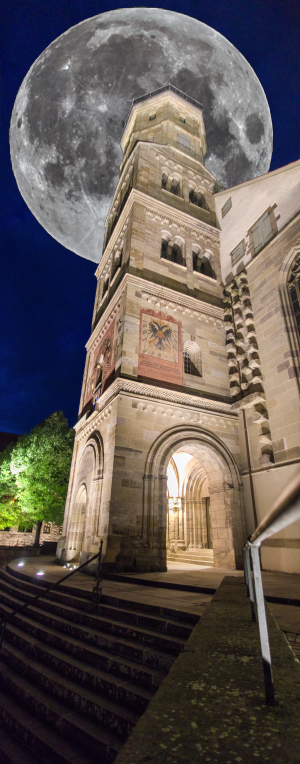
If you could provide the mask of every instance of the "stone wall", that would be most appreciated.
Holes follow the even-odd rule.
[[[15,526],[9,531],[0,530],[0,546],[29,546],[33,544],[35,539],[35,525],[31,532],[18,532],[18,526]],[[40,545],[45,541],[58,541],[60,537],[59,527],[52,523],[46,525],[43,521],[40,537]],[[50,526],[50,532],[48,533],[43,532],[46,527]]]

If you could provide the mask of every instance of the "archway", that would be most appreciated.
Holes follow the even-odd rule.
[[[77,561],[80,559],[80,553],[82,549],[82,544],[85,526],[86,516],[87,494],[86,486],[82,485],[79,489],[76,496],[73,508],[72,516],[70,521],[68,546],[70,554],[68,558]]]
[[[231,569],[242,567],[242,547],[245,540],[245,527],[242,494],[242,485],[238,469],[233,456],[225,445],[217,436],[198,426],[181,426],[175,427],[159,436],[151,448],[146,461],[143,524],[143,537],[151,549],[151,558],[155,557],[160,568],[166,569],[167,524],[168,520],[168,466],[171,460],[176,464],[176,455],[180,453],[190,456],[184,469],[184,479],[180,498],[189,501],[209,499],[209,528],[206,526],[206,534],[210,533],[210,541],[205,540],[205,522],[195,523],[197,533],[192,537],[189,527],[189,544],[211,543],[214,553],[214,565]],[[205,506],[202,502],[202,514]],[[188,531],[186,523],[185,534]]]
[[[89,438],[83,448],[81,457],[75,461],[76,467],[73,477],[71,471],[72,486],[66,507],[64,526],[64,534],[61,539],[61,550],[57,551],[57,556],[63,563],[79,559],[81,563],[96,552],[99,547],[99,535],[103,472],[103,445],[100,433],[96,431]]]
[[[167,469],[167,518],[166,537],[167,563],[168,567],[174,563],[180,562],[203,565],[213,565],[214,558],[211,528],[210,509],[210,495],[208,477],[201,461],[196,457],[179,449],[170,459]]]

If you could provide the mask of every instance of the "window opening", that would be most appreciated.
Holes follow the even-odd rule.
[[[193,271],[200,273],[216,280],[216,276],[212,266],[210,260],[203,255],[197,253],[193,253]]]
[[[300,253],[296,258],[293,264],[291,269],[291,273],[288,279],[287,285],[290,296],[290,300],[293,314],[299,338],[300,338]]]
[[[50,534],[51,528],[51,524],[49,523],[45,523],[43,526],[43,533],[46,534]]]
[[[177,179],[173,179],[171,183],[170,192],[178,196],[180,188],[180,184],[179,181]]]
[[[205,198],[202,192],[196,192],[192,187],[189,192],[189,199],[190,203],[191,203],[203,209],[204,209],[208,210],[208,206],[206,202]]]
[[[181,246],[177,242],[173,242],[169,240],[163,238],[161,246],[161,258],[175,263],[181,265],[185,265],[185,261],[183,257]]]
[[[245,249],[244,244],[244,240],[243,240],[232,250],[231,255],[232,265],[233,265],[237,262],[243,257]]]
[[[270,217],[268,210],[256,223],[252,226],[251,231],[253,235],[254,253],[256,253],[273,237],[274,233],[272,229]]]
[[[166,173],[163,173],[162,176],[162,188],[166,190],[167,189],[167,185],[168,177]]]
[[[192,374],[192,370],[191,369],[192,367],[192,363],[190,354],[188,351],[184,350],[183,352],[184,364],[184,373],[188,374]]]
[[[222,218],[228,213],[232,206],[232,202],[231,197],[229,197],[224,204],[222,208],[221,207]]]
[[[196,343],[187,342],[185,347],[183,351],[183,355],[184,373],[187,374],[200,377],[202,376],[202,371],[201,356],[200,349]]]
[[[156,113],[149,116],[149,121],[151,121],[155,120],[156,116]]]

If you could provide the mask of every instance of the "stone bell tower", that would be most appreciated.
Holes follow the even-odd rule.
[[[87,354],[62,538],[57,555],[63,561],[86,559],[98,550],[100,538],[104,538],[105,568],[124,570],[166,570],[167,526],[167,470],[172,454],[183,449],[189,454],[189,476],[186,480],[186,495],[190,496],[182,526],[186,547],[197,543],[195,512],[195,486],[209,485],[205,497],[210,496],[210,532],[215,564],[233,568],[239,565],[244,532],[239,473],[236,461],[239,457],[238,426],[237,415],[231,411],[223,319],[219,242],[213,195],[221,186],[204,165],[206,139],[201,105],[170,84],[133,101],[121,143],[124,155],[120,170],[120,178],[107,219],[103,255],[96,272],[97,284],[91,336],[87,344]]]

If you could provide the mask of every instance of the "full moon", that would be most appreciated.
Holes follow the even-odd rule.
[[[10,136],[12,166],[20,192],[36,219],[59,242],[82,257],[98,262],[101,258],[105,221],[118,178],[122,155],[120,140],[132,100],[169,82],[203,104],[207,143],[206,166],[225,187],[235,185],[268,171],[272,153],[272,122],[265,93],[251,66],[232,44],[215,30],[188,16],[160,9],[126,8],[97,15],[73,27],[52,42],[33,64],[19,89],[12,114]]]

